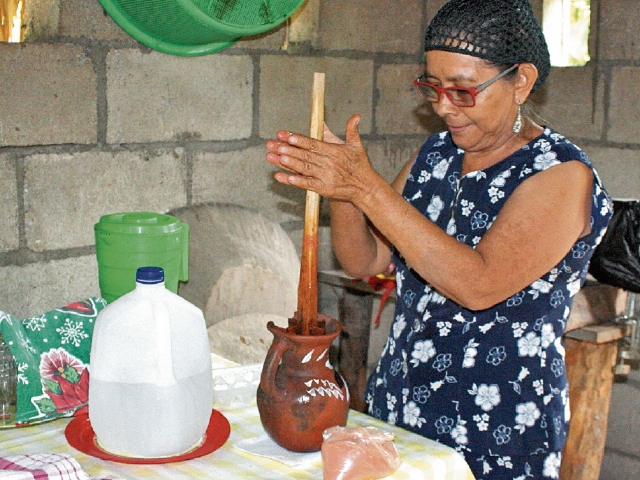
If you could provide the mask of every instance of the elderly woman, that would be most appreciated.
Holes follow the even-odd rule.
[[[562,337],[574,296],[585,279],[589,260],[608,224],[612,205],[585,153],[551,128],[538,125],[525,114],[524,103],[542,85],[550,69],[548,48],[528,0],[451,0],[437,13],[426,31],[426,72],[413,83],[447,125],[447,131],[431,136],[390,185],[372,168],[358,133],[358,114],[346,123],[346,143],[325,129],[325,142],[282,131],[267,144],[267,160],[284,170],[274,176],[283,183],[311,190],[330,198],[332,238],[337,257],[347,274],[362,278],[386,271],[391,261],[396,270],[397,294],[395,318],[380,360],[368,384],[367,399],[371,415],[452,446],[463,454],[478,479],[558,478],[561,454],[568,430],[569,406]]]

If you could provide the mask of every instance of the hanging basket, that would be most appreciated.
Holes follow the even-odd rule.
[[[245,36],[260,34],[275,28],[284,22],[300,7],[304,0],[99,0],[106,11],[121,28],[139,42],[155,50],[168,54],[184,56],[195,56],[214,53],[230,46]]]

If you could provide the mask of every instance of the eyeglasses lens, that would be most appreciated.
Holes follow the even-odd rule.
[[[444,90],[444,91],[448,98],[454,105],[462,107],[474,106],[474,99],[472,94],[467,89],[461,89],[452,88]],[[419,92],[425,100],[436,104],[440,99],[440,92],[434,87],[422,82],[416,82],[416,86]]]

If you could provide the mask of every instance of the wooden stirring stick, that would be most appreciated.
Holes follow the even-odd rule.
[[[318,290],[317,281],[318,259],[318,231],[320,196],[317,192],[307,191],[306,196],[303,242],[302,247],[300,277],[298,291],[298,317],[299,333],[303,335],[318,334],[325,334],[318,331]],[[325,74],[315,72],[313,84],[310,129],[310,137],[319,140],[323,140],[324,113],[324,98]]]

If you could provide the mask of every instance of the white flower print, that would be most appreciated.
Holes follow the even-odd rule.
[[[485,172],[481,170],[476,170],[478,171],[471,172],[467,175],[472,178],[475,178],[478,182],[486,178],[487,177]]]
[[[502,197],[503,199],[505,195],[504,191],[501,190],[494,186],[491,186],[487,191],[488,194],[490,198],[491,203],[497,203]]]
[[[451,322],[447,321],[441,321],[436,323],[436,325],[439,330],[440,337],[441,336],[448,336],[451,330]]]
[[[445,354],[438,354],[435,361],[433,363],[432,368],[436,369],[439,373],[443,371],[450,367],[452,363],[451,358],[451,353]]]
[[[560,355],[563,359],[565,356],[565,351],[564,347],[562,343],[562,337],[557,337],[554,342],[554,345],[556,350]]]
[[[434,195],[431,200],[427,208],[427,213],[431,221],[436,222],[438,218],[444,207],[444,203],[440,197],[441,196]]]
[[[521,434],[525,432],[525,427],[532,427],[535,423],[538,418],[542,415],[534,402],[525,402],[527,403],[518,404],[516,407],[516,412],[517,414],[515,418],[516,424],[515,429],[521,432]]]
[[[556,337],[555,333],[553,329],[553,325],[549,324],[543,324],[541,331],[541,345],[543,348],[547,348],[554,342]]]
[[[414,401],[410,401],[403,407],[403,419],[404,423],[414,427],[416,426],[420,428],[425,422],[424,418],[420,417],[420,409]]]
[[[487,214],[476,210],[471,218],[471,228],[474,230],[481,229],[486,227],[489,220],[489,218]]]
[[[461,211],[463,216],[468,217],[475,206],[475,204],[463,198],[460,202],[462,209]]]
[[[426,171],[427,170],[422,170],[418,179],[417,182],[421,184],[426,182],[431,178],[431,174]]]
[[[561,453],[555,452],[551,452],[544,461],[543,472],[544,477],[557,479],[559,478],[559,474],[561,462]]]
[[[551,150],[551,145],[548,140],[544,139],[541,139],[534,144],[534,148],[537,148],[543,152],[547,152]]]
[[[387,423],[392,424],[390,425],[395,425],[397,422],[398,413],[394,411],[390,411],[387,419]]]
[[[396,292],[399,297],[402,293],[402,289],[404,277],[404,271],[397,271],[396,274]]]
[[[536,156],[533,167],[537,170],[545,170],[551,167],[560,163],[557,159],[557,154],[554,152],[547,152]]]
[[[453,236],[455,235],[457,230],[456,225],[455,218],[451,218],[448,223],[446,230],[446,232],[449,236]]]
[[[570,297],[572,297],[576,295],[580,289],[581,287],[581,282],[580,278],[577,279],[573,281],[572,281],[567,284],[567,289],[569,292]]]
[[[544,393],[544,381],[541,379],[537,379],[539,380],[534,380],[532,383],[533,388],[534,386],[535,391],[538,396],[542,396]]]
[[[478,352],[476,347],[480,345],[474,341],[476,340],[472,338],[464,348],[464,356],[462,366],[464,368],[471,368],[475,366],[475,358]]]
[[[479,431],[487,431],[488,429],[490,417],[487,413],[483,413],[482,415],[477,414],[473,416],[473,419],[476,423],[477,427]]]
[[[406,326],[407,325],[404,314],[401,314],[396,317],[396,320],[393,325],[393,335],[394,339],[398,339]]]
[[[397,400],[395,396],[388,392],[387,392],[386,396],[387,400],[387,409],[391,411],[395,410],[395,406],[397,402]]]
[[[502,445],[510,442],[511,428],[504,425],[501,425],[493,431],[493,435],[495,440],[498,445]]]
[[[550,283],[541,279],[534,282],[531,286],[531,290],[529,292],[533,297],[533,299],[537,299],[540,293],[549,293],[553,285]]]
[[[521,322],[523,323],[516,322],[512,324],[512,328],[514,332],[514,338],[521,338],[524,333],[524,332],[528,325],[527,322]]]
[[[433,344],[432,340],[428,339],[423,341],[418,341],[414,344],[414,348],[411,354],[412,359],[410,362],[415,368],[421,363],[426,363],[430,359],[436,354],[436,350]]]
[[[433,172],[433,177],[440,180],[444,178],[451,162],[453,158],[452,156],[449,160],[444,160],[444,159],[441,161],[434,167]]]
[[[528,332],[525,336],[519,339],[518,342],[519,356],[524,357],[526,356],[533,357],[538,354],[541,341],[539,337],[533,332]]]
[[[506,179],[510,177],[511,175],[511,170],[507,170],[500,173],[494,178],[492,180],[490,184],[491,185],[497,187],[503,187],[507,184]]]
[[[473,386],[469,393],[476,396],[475,400],[475,404],[479,406],[484,411],[490,411],[501,402],[501,397],[499,391],[499,386],[495,384],[490,385],[482,384],[478,387],[474,383]]]
[[[460,419],[459,418],[457,425],[453,428],[451,432],[451,436],[455,442],[459,445],[467,445],[468,443],[467,433],[466,422]]]

